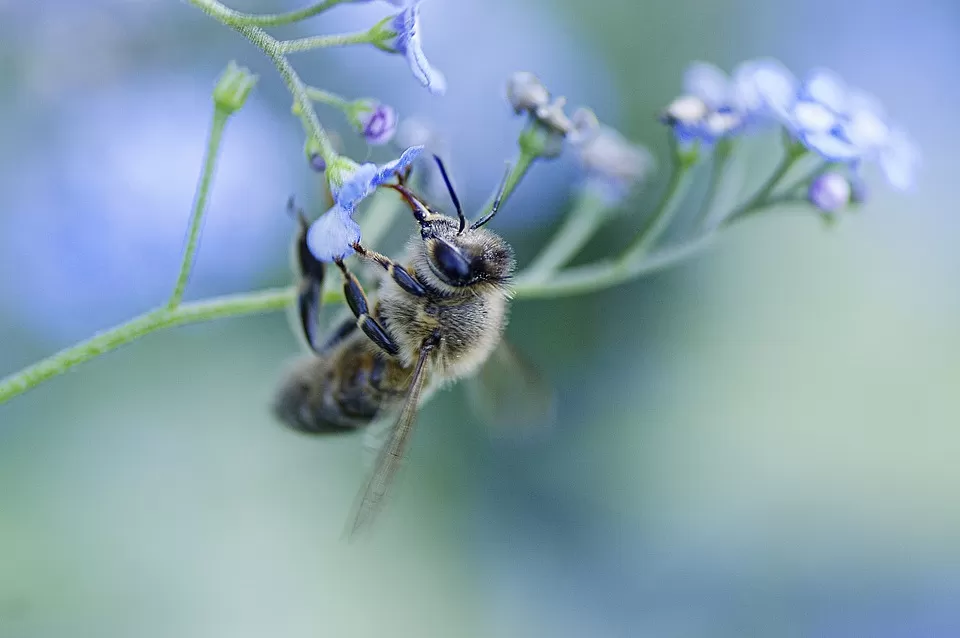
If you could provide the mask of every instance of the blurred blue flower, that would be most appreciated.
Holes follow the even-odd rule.
[[[614,206],[622,201],[630,192],[632,188],[644,181],[653,169],[654,161],[652,154],[644,147],[630,142],[614,129],[607,126],[600,126],[590,137],[576,144],[577,155],[585,176],[583,186],[584,190],[600,198],[609,206]]]
[[[397,113],[392,107],[374,100],[365,100],[357,110],[356,119],[361,132],[368,143],[372,145],[382,145],[391,141],[396,132],[398,121]]]
[[[808,199],[815,207],[825,212],[835,212],[844,208],[851,202],[852,188],[849,179],[839,172],[829,171],[817,177],[811,184],[808,191]]]
[[[360,240],[360,228],[352,216],[361,201],[400,172],[410,166],[423,150],[422,145],[406,149],[397,159],[380,166],[370,163],[358,165],[342,157],[328,167],[327,172],[335,205],[311,224],[307,236],[307,244],[312,254],[320,261],[329,262],[346,257],[353,252],[353,245]]]
[[[696,141],[706,144],[711,144],[722,138],[737,135],[753,124],[764,122],[770,119],[772,105],[783,105],[792,101],[796,91],[796,83],[789,72],[775,60],[759,59],[741,62],[730,77],[715,65],[703,62],[693,62],[684,73],[683,85],[684,93],[667,108],[664,117],[668,124],[672,125],[679,141],[684,144]]]
[[[907,190],[912,187],[920,159],[919,151],[908,135],[889,121],[881,104],[873,97],[859,90],[849,88],[839,76],[829,70],[818,70],[811,73],[799,89],[793,101],[782,113],[783,123],[800,142],[829,161],[848,163],[856,166],[865,161],[877,161],[890,185],[899,190]]]
[[[413,74],[430,92],[440,96],[446,92],[446,82],[443,74],[431,66],[422,49],[420,33],[420,2],[415,2],[396,15],[392,23],[392,27],[396,32],[396,38],[392,44],[392,48],[405,56]]]

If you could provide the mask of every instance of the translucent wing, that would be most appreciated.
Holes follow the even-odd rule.
[[[363,490],[348,534],[353,537],[361,528],[368,526],[380,509],[388,489],[401,465],[402,459],[408,445],[417,413],[420,399],[426,380],[425,367],[427,359],[434,346],[432,340],[422,346],[411,380],[407,395],[399,415],[376,459],[375,467]]]
[[[537,369],[509,341],[503,340],[475,376],[466,382],[465,387],[468,402],[476,415],[501,433],[528,433],[551,424],[555,417],[555,393]]]

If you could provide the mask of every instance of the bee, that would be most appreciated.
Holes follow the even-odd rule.
[[[379,510],[408,447],[420,404],[432,391],[478,372],[487,361],[499,368],[477,375],[483,384],[468,395],[472,398],[484,398],[487,412],[530,414],[532,419],[544,420],[552,403],[538,376],[503,339],[511,294],[510,283],[516,266],[513,249],[503,238],[484,227],[498,212],[504,188],[502,183],[490,212],[469,226],[442,162],[435,158],[457,213],[456,219],[440,213],[409,190],[402,175],[390,187],[399,192],[411,209],[420,231],[410,238],[401,262],[354,243],[356,256],[374,265],[379,275],[376,303],[371,304],[359,281],[342,260],[333,261],[343,279],[344,297],[352,314],[324,338],[317,338],[318,315],[326,266],[311,255],[306,243],[307,224],[301,211],[295,244],[296,266],[300,280],[297,298],[299,326],[313,354],[297,361],[281,384],[272,407],[279,421],[298,431],[313,434],[337,434],[358,431],[384,416],[397,414],[376,460],[374,469],[361,493],[349,534],[368,524]],[[513,410],[506,402],[526,404]]]

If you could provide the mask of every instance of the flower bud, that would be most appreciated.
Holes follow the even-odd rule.
[[[604,126],[599,129],[590,140],[580,145],[578,149],[579,160],[585,174],[587,184],[608,202],[612,205],[624,198],[633,187],[643,182],[653,170],[655,162],[652,155],[645,147],[633,144],[614,129]]]
[[[382,145],[390,142],[397,130],[398,119],[396,111],[390,106],[374,100],[362,100],[355,103],[353,115],[360,131],[370,145]]]
[[[526,111],[534,111],[547,105],[550,98],[549,92],[536,75],[530,72],[520,71],[512,74],[507,83],[507,99],[517,114]]]
[[[808,193],[808,199],[817,208],[826,212],[835,212],[845,207],[850,203],[852,191],[850,181],[840,173],[830,171],[819,176],[811,183]]]
[[[213,93],[213,97],[216,108],[228,114],[232,114],[243,106],[248,96],[257,82],[258,77],[245,68],[237,66],[232,60],[227,66],[217,81]]]

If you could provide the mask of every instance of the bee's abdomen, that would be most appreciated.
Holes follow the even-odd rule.
[[[382,412],[393,407],[405,395],[404,370],[393,360],[371,352],[359,342],[353,341],[324,359],[312,357],[298,365],[282,385],[274,403],[274,414],[288,426],[299,431],[315,434],[328,434],[348,432],[367,425]]]

